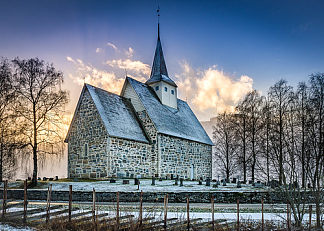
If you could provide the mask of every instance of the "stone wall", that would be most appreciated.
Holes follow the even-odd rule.
[[[109,141],[110,142],[109,149],[109,158],[108,165],[110,176],[116,177],[130,177],[133,173],[135,177],[139,175],[142,177],[151,177],[150,166],[151,168],[151,158],[150,153],[151,155],[150,149],[151,145],[134,141],[111,137]]]
[[[264,199],[264,203],[269,204],[286,203],[284,195],[279,192],[168,192],[168,199],[169,203],[186,203],[186,198],[188,195],[191,203],[210,203],[211,196],[213,195],[215,199],[215,203],[236,203],[237,199],[243,204],[259,204],[262,198]],[[143,202],[148,202],[153,203],[158,202],[162,202],[166,193],[160,192],[143,192]],[[28,190],[27,194],[28,200],[46,201],[47,197],[47,190]],[[73,191],[72,196],[72,200],[76,202],[81,201],[88,202],[92,202],[92,192]],[[116,192],[100,192],[96,191],[96,198],[98,202],[116,202]],[[120,192],[120,202],[139,202],[139,198],[140,192]],[[69,191],[52,191],[51,198],[52,201],[69,201]],[[7,190],[7,199],[23,200],[24,192],[22,188],[17,190]],[[310,192],[304,196],[306,203],[313,203],[314,199]],[[3,198],[3,191],[1,188],[0,193],[0,197]]]
[[[157,136],[157,131],[154,124],[150,118],[149,117],[146,111],[140,111],[142,112],[137,112],[137,114],[143,126],[146,131],[147,136],[148,135],[151,142],[150,153],[150,159],[151,169],[150,176],[156,175],[154,176],[159,176],[159,166],[158,162],[159,158],[158,155]]]
[[[68,143],[68,178],[102,178],[107,177],[107,142],[108,136],[104,125],[89,93],[88,90],[85,90],[78,110],[75,115],[74,121],[71,127]],[[87,144],[88,148],[85,145]]]
[[[197,179],[211,177],[212,168],[212,164],[211,160],[212,156],[212,146],[192,141],[182,139],[161,134],[158,134],[159,138],[158,142],[160,151],[160,162],[161,176],[166,176],[170,177],[172,173],[174,176],[178,175],[187,179]]]

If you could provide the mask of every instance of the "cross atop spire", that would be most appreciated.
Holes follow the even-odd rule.
[[[165,61],[162,49],[162,47],[160,39],[160,27],[159,18],[160,16],[159,11],[160,13],[159,6],[157,10],[158,16],[158,36],[156,48],[153,63],[150,77],[147,81],[146,84],[151,84],[156,82],[163,81],[168,83],[173,86],[177,87],[177,85],[169,78]]]

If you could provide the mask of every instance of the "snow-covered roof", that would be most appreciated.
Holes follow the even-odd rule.
[[[133,140],[142,142],[149,143],[141,126],[136,116],[135,112],[131,103],[129,100],[117,95],[96,87],[92,86],[88,84],[85,84],[81,94],[80,100],[86,88],[88,90],[91,96],[103,122],[107,131],[110,136]],[[67,140],[69,136],[69,131],[66,139]],[[76,111],[77,112],[79,106],[79,102]],[[71,123],[72,126],[74,118]]]
[[[190,140],[206,144],[213,145],[211,140],[194,114],[187,103],[179,99],[177,99],[178,110],[164,105],[160,102],[158,97],[152,88],[147,85],[129,77],[127,79],[134,89],[138,95],[144,106],[149,116],[152,120],[156,127],[158,132],[161,133]]]

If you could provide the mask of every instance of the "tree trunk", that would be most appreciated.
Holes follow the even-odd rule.
[[[38,149],[37,142],[37,129],[36,112],[36,106],[34,103],[33,108],[33,132],[34,130],[33,137],[33,168],[32,185],[35,186],[37,185],[37,174],[38,170],[37,161],[37,147]]]
[[[3,180],[3,143],[1,139],[0,150],[0,182],[4,181]]]

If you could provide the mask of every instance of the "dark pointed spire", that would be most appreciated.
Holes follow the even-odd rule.
[[[177,85],[169,78],[165,61],[162,49],[162,47],[160,39],[160,24],[158,20],[158,36],[156,48],[153,63],[150,77],[147,81],[146,84],[162,81],[166,82],[176,87]],[[159,9],[157,10],[158,14],[158,18],[160,16],[159,13]]]

